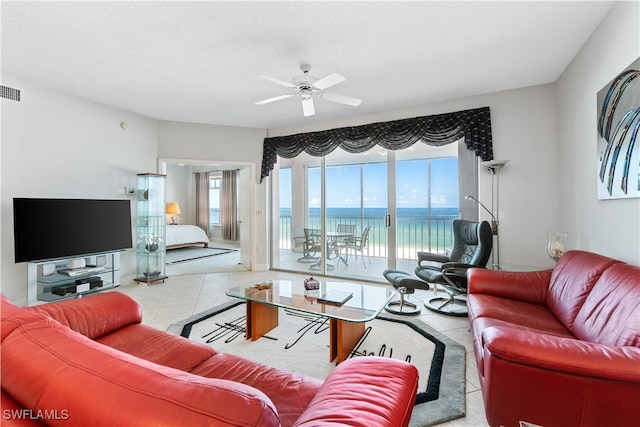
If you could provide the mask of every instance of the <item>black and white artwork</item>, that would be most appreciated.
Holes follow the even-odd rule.
[[[640,197],[640,149],[638,145],[638,134],[640,130],[640,58],[633,62],[630,66],[623,70],[602,88],[597,95],[598,117],[597,129],[598,153],[597,177],[598,199],[612,199]]]

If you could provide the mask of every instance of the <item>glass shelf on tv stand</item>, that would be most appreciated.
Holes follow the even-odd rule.
[[[27,304],[31,306],[44,302],[53,302],[81,297],[116,288],[120,286],[119,252],[109,252],[77,256],[70,258],[32,262],[28,262],[27,275]],[[84,267],[74,270],[70,270],[65,267],[70,259],[84,258],[85,260],[94,259],[99,256],[104,256],[106,261],[105,265],[98,267]],[[80,284],[82,290],[70,292],[62,295],[53,292],[54,287]],[[92,288],[89,282],[82,283],[84,279],[93,277],[99,277],[102,282],[101,286],[96,286]],[[56,270],[51,274],[45,275],[44,271],[46,267]],[[63,274],[68,271],[74,272],[76,274]]]

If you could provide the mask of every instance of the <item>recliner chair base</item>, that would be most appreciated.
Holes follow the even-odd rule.
[[[455,295],[451,294],[446,296],[428,298],[423,302],[426,308],[434,312],[446,315],[460,317],[468,317],[468,312],[465,295]]]

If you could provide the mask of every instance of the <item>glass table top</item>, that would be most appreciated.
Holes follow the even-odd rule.
[[[246,300],[305,312],[321,314],[328,317],[353,322],[366,322],[374,319],[386,305],[394,295],[394,290],[382,286],[327,280],[318,280],[320,289],[311,291],[305,290],[303,280],[292,281],[280,279],[263,283],[249,283],[228,289],[225,293],[228,296]],[[337,305],[319,302],[318,298],[322,297],[330,291],[339,291],[353,294],[343,305]]]

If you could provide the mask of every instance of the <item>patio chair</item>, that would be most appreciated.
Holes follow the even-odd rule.
[[[338,224],[336,227],[336,232],[341,233],[350,234],[349,236],[335,239],[332,243],[337,253],[339,253],[340,249],[348,243],[354,243],[356,238],[355,234],[356,226],[355,224]]]
[[[321,252],[322,238],[321,240],[320,230],[307,228],[304,228],[305,241],[303,243],[303,256],[297,260],[300,262],[317,262],[319,259],[319,253]]]
[[[292,250],[295,252],[299,252],[303,251],[303,249],[306,239],[304,232],[304,227],[292,226],[291,228]]]
[[[339,249],[345,251],[345,255],[344,259],[346,265],[348,262],[349,251],[352,249],[357,260],[358,251],[361,255],[363,265],[366,270],[366,265],[364,259],[364,252],[366,249],[368,261],[370,265],[371,263],[368,250],[370,226],[367,226],[363,231],[360,237],[356,237],[349,241],[346,241],[344,245]]]

